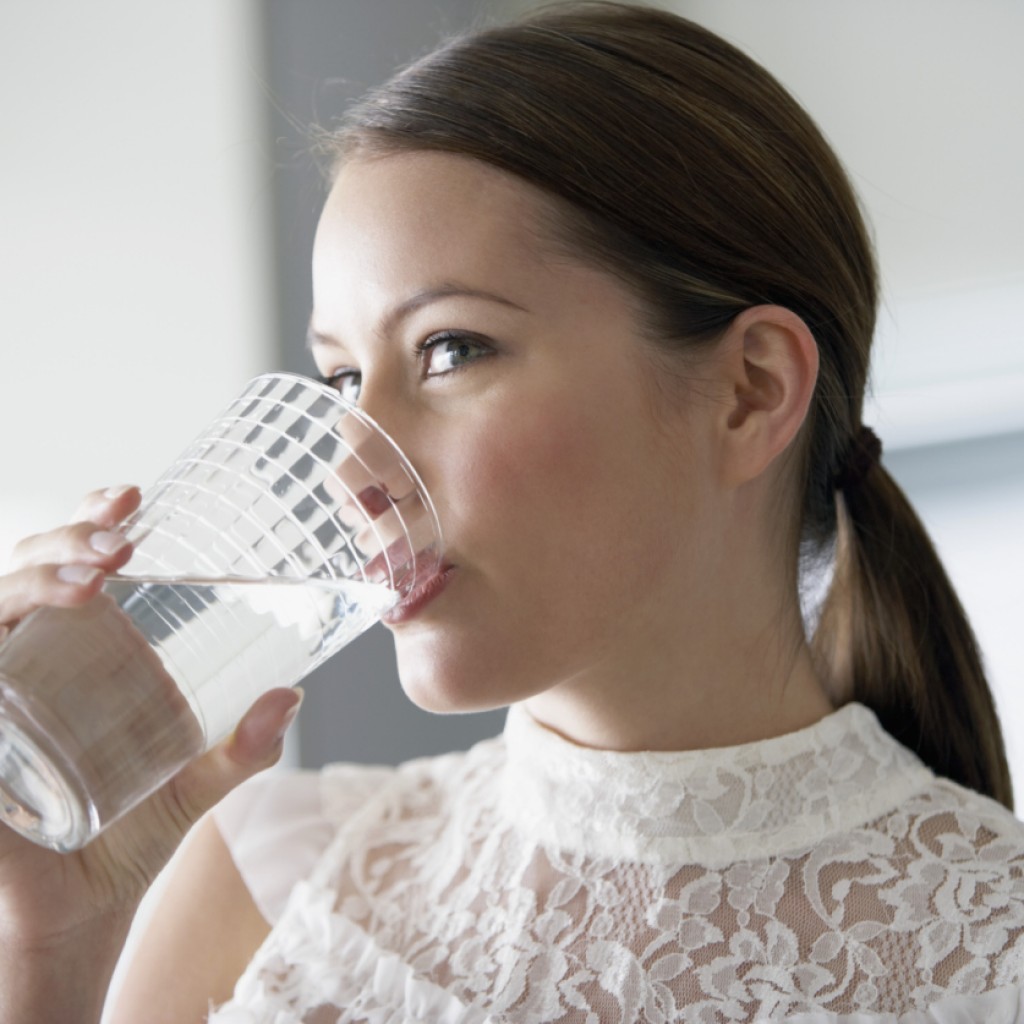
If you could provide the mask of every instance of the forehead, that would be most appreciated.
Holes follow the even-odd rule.
[[[337,281],[340,275],[370,276],[399,284],[415,277],[417,284],[430,277],[505,278],[512,287],[520,277],[527,286],[551,258],[551,247],[545,243],[545,228],[553,219],[553,206],[541,192],[518,178],[476,160],[449,154],[414,152],[351,161],[341,169],[324,207],[314,249],[314,288],[325,274]]]

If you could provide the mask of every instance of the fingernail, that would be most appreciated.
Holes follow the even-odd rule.
[[[112,501],[118,498],[132,489],[134,485],[118,485],[107,488],[103,493],[103,497]]]
[[[103,572],[98,568],[75,564],[67,564],[60,567],[56,574],[59,579],[64,582],[77,585],[88,585],[94,582]]]
[[[127,540],[122,534],[106,531],[97,531],[90,536],[89,543],[92,548],[101,554],[112,555],[123,549],[128,544]]]
[[[277,735],[278,740],[283,738],[288,729],[298,714],[303,701],[304,692],[300,687],[296,687],[295,691],[298,695],[298,699],[295,703],[285,714]]]

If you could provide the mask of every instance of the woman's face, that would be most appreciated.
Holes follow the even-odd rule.
[[[666,630],[679,630],[699,600],[692,582],[704,570],[713,511],[700,485],[708,472],[701,417],[681,385],[660,377],[639,331],[627,289],[612,276],[559,255],[542,240],[544,201],[529,185],[476,161],[444,154],[414,153],[348,163],[330,194],[318,230],[313,259],[314,305],[311,336],[317,366],[391,434],[417,467],[436,504],[446,542],[446,572],[414,614],[392,624],[403,685],[414,702],[436,711],[490,708],[559,688],[576,693],[613,685],[642,668]]]

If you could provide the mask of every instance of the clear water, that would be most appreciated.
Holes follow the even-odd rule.
[[[394,593],[381,584],[317,581],[110,577],[99,597],[76,609],[42,608],[26,618],[0,646],[0,817],[37,842],[63,849],[78,847],[208,747],[230,733],[249,706],[266,690],[293,684],[373,624],[395,600]]]
[[[110,577],[104,588],[159,656],[198,719],[209,744],[228,734],[251,703],[270,688],[295,684],[310,671],[370,627],[395,600],[395,594],[383,585],[348,581],[255,580],[194,578],[144,579]]]

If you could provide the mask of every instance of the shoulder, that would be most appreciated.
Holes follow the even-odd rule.
[[[394,768],[372,766],[344,765],[318,771],[277,770],[252,778],[233,792],[212,811],[212,817],[236,867],[263,917],[270,923],[277,921],[295,883],[308,875],[336,835],[339,826],[373,802],[393,783],[396,773]]]
[[[939,858],[953,862],[965,856],[980,857],[993,866],[1002,865],[1012,874],[1024,858],[1024,823],[1009,810],[993,800],[947,779],[933,776],[932,781],[910,797],[893,814],[893,827],[905,829],[907,836]]]
[[[893,811],[886,824],[903,882],[902,895],[906,902],[899,909],[920,919],[961,923],[976,947],[979,936],[987,937],[990,953],[1005,952],[1009,945],[1024,946],[1024,824],[1004,807],[990,799],[946,779],[937,778]]]
[[[906,800],[879,825],[887,841],[879,896],[890,908],[889,933],[912,943],[919,974],[918,1005],[949,994],[977,994],[1024,983],[1024,824],[997,802],[945,779],[937,778]]]

